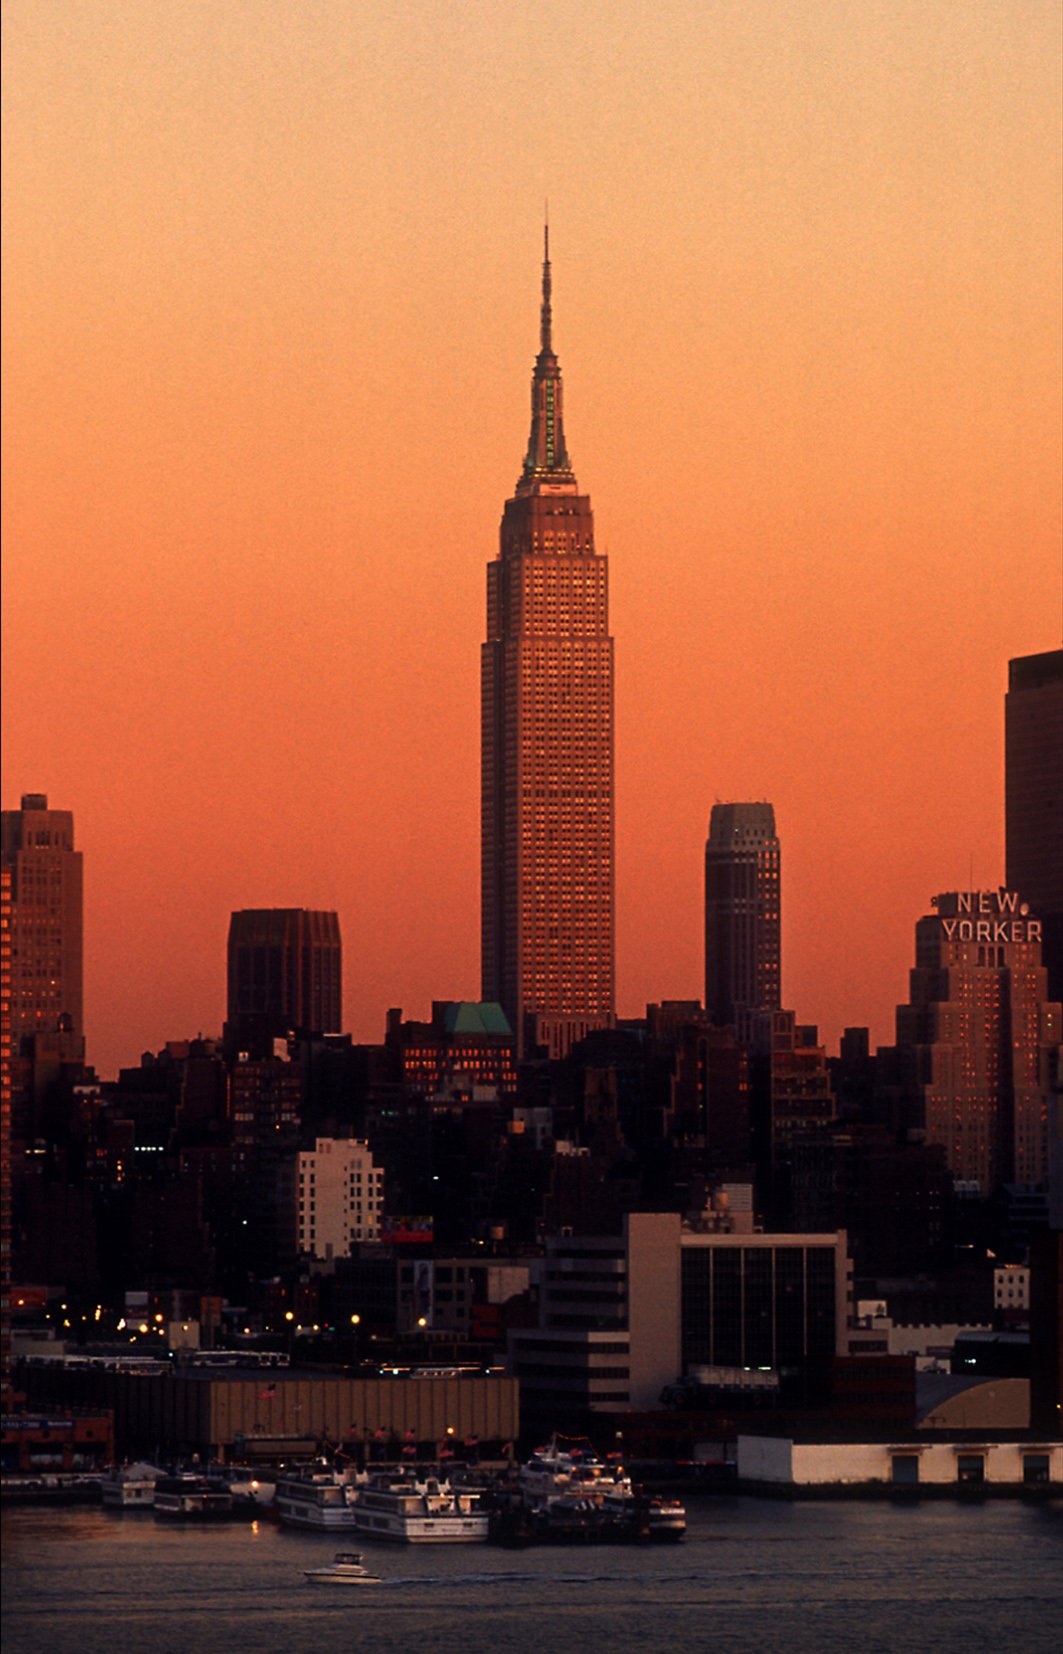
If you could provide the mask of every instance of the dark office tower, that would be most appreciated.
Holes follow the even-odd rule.
[[[74,850],[73,813],[49,809],[46,795],[26,794],[19,810],[2,811],[0,860],[11,876],[11,1033],[15,1051],[24,1037],[63,1029],[79,1037],[83,1032],[83,877],[81,852]]]
[[[1006,755],[1006,878],[1009,889],[1017,890],[1044,926],[1043,960],[1048,973],[1050,999],[1063,1000],[1063,648],[1010,661],[1005,709]]]
[[[772,805],[765,803],[726,803],[713,806],[705,857],[705,916],[706,1006],[711,1021],[719,1025],[735,1025],[739,1007],[749,1010],[778,1010],[781,1005],[780,888],[780,851]]]
[[[231,1027],[256,1024],[270,1037],[281,1037],[295,1028],[310,1033],[337,1033],[342,1026],[342,952],[338,917],[335,912],[294,909],[244,910],[232,913],[228,941],[228,1022]]]
[[[608,632],[607,561],[594,550],[591,500],[580,492],[569,462],[563,427],[561,374],[551,337],[551,277],[547,243],[543,269],[540,349],[533,373],[530,442],[515,494],[504,506],[498,558],[488,566],[487,637],[482,653],[482,997],[501,1004],[523,1050],[533,1041],[559,1057],[589,1029],[611,1024],[614,1014],[613,642]]]

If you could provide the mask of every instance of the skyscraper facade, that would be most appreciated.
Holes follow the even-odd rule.
[[[11,1111],[12,1093],[11,1003],[11,868],[0,865],[0,1410],[9,1411],[11,1367],[11,1311],[12,1169]]]
[[[295,1029],[319,1033],[338,1032],[342,1025],[342,954],[339,921],[336,912],[296,909],[238,910],[231,915],[228,943],[228,1021],[232,1026],[251,1018],[261,1020],[278,1038]]]
[[[1018,892],[1043,924],[1043,960],[1049,974],[1050,998],[1063,999],[1063,648],[1048,652],[1010,660],[1005,708],[1006,784],[1006,879],[1008,888]]]
[[[985,1199],[1002,1183],[1037,1185],[1046,1181],[1048,1157],[1047,1109],[1058,1068],[1062,1007],[1048,998],[1046,973],[1041,963],[1042,922],[1029,913],[1018,892],[997,890],[943,894],[934,899],[935,912],[916,922],[916,964],[910,975],[909,1003],[897,1009],[898,1074],[905,1097],[904,1123],[924,1133],[926,1141],[943,1145],[952,1176],[976,1186]]]
[[[63,1029],[76,1035],[83,1035],[83,872],[81,852],[75,850],[73,816],[70,811],[50,810],[44,794],[24,794],[19,810],[3,811],[0,827],[0,857],[11,878],[10,979],[11,1036],[15,1052],[24,1037]]]
[[[595,551],[590,499],[578,491],[564,436],[561,373],[552,342],[551,270],[547,240],[543,265],[540,347],[533,372],[530,440],[521,475],[502,515],[499,556],[487,567],[487,636],[482,652],[482,998],[501,1003],[523,1051],[530,1037],[558,1057],[588,1029],[610,1024],[615,1012],[614,878],[613,641],[608,632],[607,561]]]
[[[713,806],[705,855],[705,923],[706,1007],[711,1021],[719,1025],[736,1025],[740,1008],[746,1011],[779,1010],[781,1003],[780,848],[772,805],[765,803],[720,803]]]

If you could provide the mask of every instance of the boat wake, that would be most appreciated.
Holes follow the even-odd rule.
[[[540,1584],[547,1580],[551,1588],[567,1586],[580,1587],[604,1585],[631,1586],[659,1584],[666,1579],[668,1584],[704,1583],[706,1576],[704,1572],[665,1575],[655,1571],[603,1573],[551,1573],[547,1575],[537,1572],[513,1570],[504,1572],[474,1572],[446,1575],[390,1576],[383,1580],[384,1587],[402,1587],[435,1588],[441,1590],[474,1587],[478,1588],[495,1587],[511,1589],[515,1585]]]

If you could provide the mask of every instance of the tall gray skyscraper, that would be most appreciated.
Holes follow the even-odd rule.
[[[713,806],[705,855],[705,923],[706,1007],[712,1023],[734,1026],[740,1006],[748,1010],[778,1010],[781,1006],[780,850],[772,805],[765,803],[723,803]]]
[[[543,267],[540,349],[533,372],[531,433],[523,470],[502,517],[499,557],[488,565],[487,635],[482,656],[482,997],[501,1004],[523,1049],[529,1034],[558,1057],[588,1029],[610,1023],[614,1014],[613,642],[608,632],[607,559],[595,552],[590,498],[580,493],[569,461],[563,427],[561,371],[552,344],[551,275],[547,244]]]

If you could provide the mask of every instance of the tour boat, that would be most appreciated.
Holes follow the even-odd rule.
[[[604,1462],[589,1449],[576,1447],[568,1451],[559,1449],[555,1438],[521,1467],[519,1479],[522,1501],[533,1519],[533,1531],[543,1537],[591,1540],[679,1540],[686,1532],[686,1510],[679,1500],[665,1499],[635,1489],[631,1479],[614,1458]]]
[[[449,1482],[431,1478],[421,1481],[403,1478],[373,1480],[359,1490],[352,1506],[355,1530],[361,1536],[410,1543],[443,1542],[483,1543],[488,1537],[488,1513],[478,1492],[455,1488]]]
[[[549,1445],[538,1450],[520,1469],[519,1477],[521,1490],[526,1504],[533,1507],[560,1497],[577,1498],[599,1503],[608,1496],[632,1497],[632,1484],[621,1467],[604,1463],[590,1450],[576,1448],[570,1451],[560,1450],[554,1440]]]
[[[165,1472],[157,1467],[144,1462],[115,1467],[100,1479],[100,1488],[103,1505],[109,1508],[127,1510],[153,1510],[156,1483],[165,1476]]]
[[[278,1480],[272,1506],[281,1525],[328,1532],[352,1530],[355,1526],[351,1492],[346,1482],[333,1473],[314,1472],[306,1475],[285,1477]]]
[[[161,1477],[155,1484],[153,1509],[156,1517],[207,1520],[227,1519],[231,1516],[233,1503],[232,1495],[228,1488],[194,1474]]]

